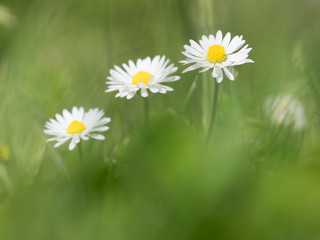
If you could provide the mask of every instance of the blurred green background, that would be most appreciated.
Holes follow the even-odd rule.
[[[241,0],[54,0],[2,0],[0,6],[0,225],[0,240],[77,239],[129,239],[173,239],[320,239],[320,91],[320,0],[273,0],[265,1]],[[220,29],[233,35],[242,35],[253,49],[249,56],[255,63],[236,67],[237,77],[233,83],[225,77],[220,87],[218,110],[211,143],[206,151],[204,141],[212,106],[214,81],[208,72],[200,74],[193,72],[182,75],[182,79],[169,85],[176,90],[165,95],[155,94],[150,97],[150,123],[144,124],[142,98],[137,96],[130,101],[114,98],[114,93],[104,94],[106,77],[113,66],[148,56],[165,55],[179,66],[179,75],[184,68],[177,62],[183,59],[181,52],[190,39],[198,40],[203,35],[214,34]],[[43,132],[45,122],[65,108],[71,110],[72,106],[82,106],[86,109],[100,107],[112,120],[105,141],[83,141],[85,168],[80,168],[77,150],[69,151],[66,143],[55,150],[52,143],[45,143],[47,136]],[[264,109],[267,97],[290,94],[303,106],[305,123],[303,128],[298,131],[283,121],[274,124]],[[88,184],[88,194],[84,194],[84,178]]]

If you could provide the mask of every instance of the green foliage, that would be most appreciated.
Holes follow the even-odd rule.
[[[3,0],[0,8],[0,240],[84,239],[162,239],[319,239],[320,235],[320,131],[319,109],[320,105],[320,46],[320,2],[315,0],[295,1],[179,0],[98,0],[94,1],[80,0]],[[241,35],[253,49],[249,56],[255,63],[237,67],[238,75],[234,83],[225,78],[221,84],[216,120],[211,141],[207,150],[204,142],[212,106],[214,82],[209,72],[199,74],[195,72],[185,73],[180,80],[171,84],[175,91],[164,95],[155,94],[150,97],[150,120],[145,124],[142,99],[138,96],[131,100],[114,98],[114,93],[104,93],[109,69],[124,62],[148,56],[165,55],[178,65],[180,74],[183,68],[177,61],[184,59],[181,52],[190,39],[198,40],[204,34],[215,33],[218,29],[236,35]],[[88,108],[99,107],[112,119],[105,141],[83,141],[84,166],[80,166],[77,150],[69,151],[66,144],[54,150],[52,143],[45,143],[47,136],[43,133],[44,123],[65,108],[70,110],[73,105]],[[267,97],[290,93],[302,104],[305,112],[306,127],[298,132],[290,125],[272,123],[263,108]],[[9,155],[1,153],[2,146],[9,146]]]

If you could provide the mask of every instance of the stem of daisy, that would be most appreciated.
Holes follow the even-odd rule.
[[[206,143],[208,146],[210,139],[213,128],[215,120],[216,113],[217,109],[218,96],[219,90],[219,83],[215,80],[214,96],[213,105],[211,116],[209,127],[207,134]]]
[[[82,146],[81,141],[76,145],[78,146],[79,158],[81,174],[83,179],[84,195],[85,201],[88,195],[88,189],[86,177],[85,172],[85,168],[86,170],[84,163],[82,148]]]
[[[149,102],[148,98],[145,98],[143,99],[144,103],[144,111],[145,119],[145,123],[148,124],[149,118]]]

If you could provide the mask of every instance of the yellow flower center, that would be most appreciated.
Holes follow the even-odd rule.
[[[132,79],[132,84],[136,85],[140,82],[145,83],[143,84],[147,85],[152,75],[151,74],[147,72],[140,71],[134,75]]]
[[[73,134],[81,133],[84,129],[85,131],[85,125],[82,123],[78,121],[75,120],[68,126],[67,131],[68,133]]]
[[[224,47],[220,45],[213,45],[209,47],[207,54],[207,58],[210,62],[215,63],[220,63],[226,60],[226,52]]]

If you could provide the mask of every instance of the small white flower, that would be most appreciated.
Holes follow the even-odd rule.
[[[231,34],[228,32],[223,39],[222,31],[219,30],[215,36],[209,34],[209,37],[203,36],[201,40],[199,41],[200,45],[194,41],[190,39],[190,45],[184,45],[185,51],[181,52],[188,58],[180,62],[184,64],[193,64],[193,65],[184,70],[183,73],[197,69],[202,68],[201,72],[213,69],[212,73],[212,77],[216,79],[219,84],[223,79],[223,75],[222,68],[225,74],[230,80],[234,80],[234,74],[227,68],[231,66],[240,65],[246,63],[253,63],[253,61],[247,58],[249,53],[252,48],[248,48],[248,44],[241,49],[240,48],[244,45],[245,41],[242,36],[235,36],[231,41]]]
[[[56,119],[51,119],[45,123],[45,128],[44,133],[49,135],[53,135],[54,137],[47,140],[48,141],[58,141],[53,147],[57,147],[65,143],[66,141],[71,140],[69,146],[69,150],[73,150],[76,145],[81,140],[88,140],[89,138],[93,138],[99,140],[103,140],[106,138],[102,135],[94,132],[102,132],[107,131],[110,127],[104,126],[112,120],[108,117],[104,117],[104,112],[97,108],[91,109],[85,113],[83,107],[78,108],[73,106],[71,113],[65,109],[62,111],[62,115],[58,114],[55,115]]]
[[[299,101],[295,99],[290,95],[280,95],[276,97],[268,97],[264,104],[264,110],[267,116],[269,116],[272,123],[277,126],[292,126],[294,131],[299,131],[303,129],[306,125],[306,120],[303,105]]]
[[[179,69],[172,64],[168,66],[169,60],[166,60],[164,55],[163,57],[157,56],[152,59],[148,57],[144,59],[138,59],[136,64],[131,60],[129,60],[128,64],[122,64],[124,69],[117,66],[110,70],[110,76],[106,78],[110,81],[106,82],[109,86],[106,92],[119,91],[116,95],[116,97],[125,97],[130,100],[136,93],[140,88],[142,97],[148,97],[148,89],[153,93],[160,93],[164,94],[168,91],[173,91],[172,88],[161,84],[164,82],[170,82],[179,80],[181,78],[178,76],[168,76],[174,73]]]

